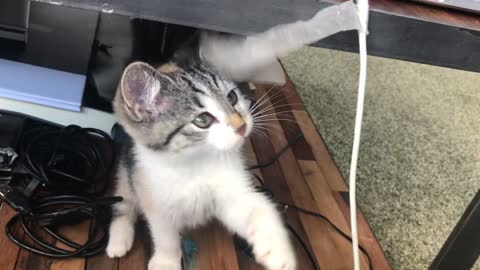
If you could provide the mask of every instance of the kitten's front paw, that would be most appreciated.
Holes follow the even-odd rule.
[[[111,258],[121,257],[125,255],[131,248],[133,244],[134,238],[134,228],[132,224],[126,220],[121,218],[116,218],[118,219],[114,219],[110,227],[109,237],[109,241],[106,250],[107,255]]]
[[[158,255],[154,255],[150,260],[148,264],[148,270],[181,270],[181,261],[173,258],[169,258],[164,256]]]
[[[256,260],[265,266],[269,270],[296,270],[296,258],[286,232],[283,230],[267,230],[268,226],[264,226],[265,229],[257,229],[253,228],[249,230],[249,242],[253,244],[253,250]]]

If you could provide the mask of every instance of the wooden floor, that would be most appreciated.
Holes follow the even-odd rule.
[[[278,117],[287,121],[273,120],[275,127],[262,131],[266,134],[254,134],[245,146],[250,165],[268,162],[290,141],[300,133],[304,135],[292,148],[285,152],[277,162],[270,166],[253,172],[262,178],[277,200],[293,204],[322,214],[327,217],[340,229],[349,234],[348,188],[330,156],[322,139],[296,93],[293,85],[289,82],[283,87],[257,86],[256,94],[258,98],[271,89],[266,95],[270,99],[262,105],[268,106],[272,105],[279,106],[275,110],[280,113]],[[0,269],[7,270],[20,269],[41,270],[85,269],[92,270],[121,270],[146,269],[146,263],[150,253],[150,241],[144,229],[140,224],[133,249],[122,259],[110,259],[104,254],[88,258],[56,260],[38,256],[17,247],[8,240],[4,233],[0,233]],[[324,221],[289,209],[285,212],[287,220],[299,233],[315,256],[322,270],[337,269],[352,269],[351,243],[345,239]],[[197,244],[198,251],[195,257],[196,269],[203,270],[261,270],[262,268],[234,247],[232,237],[216,222],[196,231],[187,236]],[[358,217],[359,224],[360,244],[367,250],[372,260],[374,270],[388,270],[390,267],[379,244],[360,211]],[[298,270],[307,270],[314,269],[296,239],[292,238],[296,249],[299,265]],[[74,228],[65,229],[65,234],[80,242],[84,239],[88,224],[81,224]],[[15,213],[5,205],[0,211],[0,228],[4,228],[6,222]],[[367,259],[362,255],[361,259],[362,269],[368,269]],[[267,113],[274,112],[271,108]]]

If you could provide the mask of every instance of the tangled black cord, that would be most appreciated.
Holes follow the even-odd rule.
[[[106,192],[113,163],[114,151],[113,142],[107,134],[100,130],[73,126],[59,128],[42,124],[25,132],[21,141],[20,154],[23,170],[15,173],[25,176],[29,183],[24,187],[20,185],[0,187],[0,193],[8,204],[18,212],[6,225],[6,233],[9,239],[20,247],[37,254],[54,258],[80,257],[93,255],[103,251],[108,243],[108,234],[107,230],[111,212],[111,205],[122,200],[122,197],[100,197]],[[78,243],[69,239],[58,231],[64,226],[78,224],[85,221],[89,223],[87,240],[83,243]],[[40,185],[35,185],[34,192],[28,188],[29,184],[36,182]],[[55,245],[55,241],[64,244],[67,248],[61,248]]]
[[[113,162],[107,163],[105,156],[100,148],[100,144],[94,140],[102,141],[104,145],[108,147],[107,151],[114,155],[113,143],[108,134],[98,129],[86,128],[82,128],[73,124],[64,128],[48,127],[43,126],[29,130],[24,134],[19,155],[24,158],[24,169],[30,176],[40,181],[42,185],[54,190],[66,191],[85,194],[96,195],[103,195],[108,185],[108,178]]]
[[[20,247],[37,254],[55,258],[79,257],[90,256],[101,252],[105,249],[108,240],[107,235],[109,209],[109,205],[121,201],[121,197],[115,197],[100,199],[90,199],[84,196],[72,195],[60,195],[58,196],[52,196],[40,199],[35,202],[36,207],[25,213],[20,213],[14,216],[6,225],[6,233],[9,239]],[[85,220],[90,220],[87,242],[81,244],[71,241],[57,232],[58,226],[76,224]],[[66,246],[70,249],[63,249],[45,240],[37,233],[41,230]],[[25,234],[36,246],[28,244],[25,240],[13,233],[13,228],[18,222]]]

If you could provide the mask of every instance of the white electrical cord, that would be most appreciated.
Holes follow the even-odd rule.
[[[359,44],[360,66],[357,103],[353,143],[349,179],[349,191],[350,213],[353,253],[354,265],[354,270],[360,270],[357,218],[356,193],[356,176],[360,139],[363,113],[366,82],[367,64],[367,55],[366,40],[368,20],[368,13],[369,5],[368,0],[357,0],[358,13],[362,26],[362,30],[358,30]]]

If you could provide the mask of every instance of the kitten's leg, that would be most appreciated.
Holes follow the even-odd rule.
[[[157,211],[150,211],[146,209],[145,213],[151,232],[153,243],[153,254],[148,264],[148,270],[181,270],[181,258],[182,254],[180,245],[181,241],[180,235],[177,229],[173,226]]]
[[[181,255],[182,255],[180,243],[181,239],[178,229],[174,226],[171,220],[167,218],[164,212],[156,204],[152,196],[151,188],[147,182],[138,181],[136,187],[140,206],[143,212],[149,226],[153,242],[153,254],[148,264],[148,270],[181,270]],[[171,209],[171,211],[175,211],[175,209]],[[141,178],[141,175],[137,175]]]
[[[121,257],[127,253],[132,247],[134,239],[134,229],[137,213],[134,194],[129,185],[128,180],[128,174],[125,167],[120,167],[117,177],[117,185],[115,195],[123,197],[123,200],[113,206],[113,217],[109,231],[109,241],[106,250],[107,255],[111,258]]]
[[[282,222],[281,218],[279,214],[272,203],[262,195],[251,190],[238,190],[223,193],[220,197],[218,212],[218,217],[228,228],[244,238],[252,245],[255,258],[269,270],[292,270],[296,269],[296,259],[289,238],[288,233]]]

